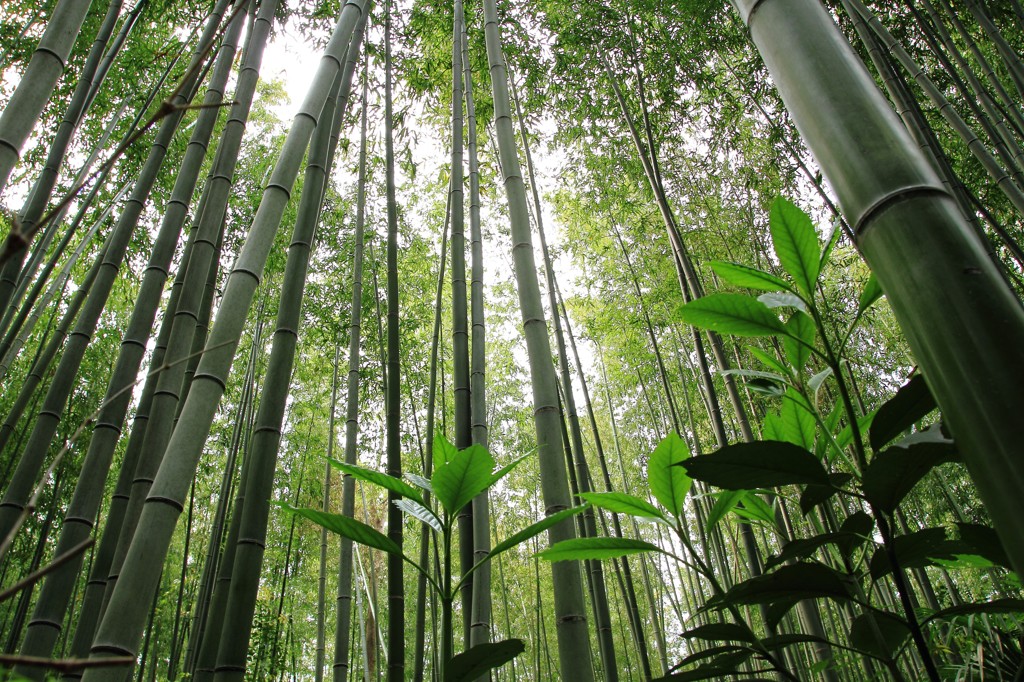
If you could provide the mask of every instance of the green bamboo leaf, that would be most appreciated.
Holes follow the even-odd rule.
[[[433,457],[435,466],[442,465],[448,462],[457,454],[458,450],[451,442],[447,440],[443,434],[439,433],[435,435],[433,445]]]
[[[841,218],[837,217],[833,222],[824,248],[823,248],[819,266],[819,272],[823,270],[830,258],[835,246],[838,242],[842,233],[841,226]]]
[[[342,515],[326,513],[319,510],[308,508],[297,508],[279,501],[277,505],[286,511],[308,519],[332,532],[347,538],[357,543],[403,557],[401,549],[398,545],[386,536],[370,526],[354,519]]]
[[[806,515],[816,507],[829,499],[840,491],[840,489],[852,480],[852,475],[843,473],[829,474],[830,483],[826,485],[815,484],[807,485],[801,495],[799,502],[802,512]]]
[[[879,408],[871,425],[870,442],[873,448],[878,450],[929,414],[937,405],[922,375],[917,373],[910,381],[898,390],[896,394]]]
[[[815,286],[821,266],[821,250],[816,232],[810,217],[798,207],[784,198],[779,197],[771,204],[769,224],[775,251],[780,263],[808,298],[813,299]]]
[[[937,611],[921,622],[922,627],[934,621],[945,620],[965,615],[984,614],[1019,613],[1024,612],[1024,600],[1012,598],[1003,598],[981,603],[968,603],[946,608]]]
[[[513,469],[530,456],[529,454],[520,457],[492,474],[487,487],[489,488],[504,477]]]
[[[874,273],[871,273],[859,298],[858,307],[858,316],[862,314],[885,294],[882,290]]]
[[[759,521],[765,523],[771,527],[776,527],[773,507],[758,495],[747,492],[741,499],[736,507],[734,507],[733,512],[742,518],[751,521]]]
[[[687,324],[735,336],[750,337],[772,336],[786,333],[785,329],[776,315],[764,304],[751,297],[739,294],[718,293],[702,297],[680,307],[680,319]]]
[[[707,605],[717,608],[725,604],[743,605],[766,604],[795,601],[800,599],[829,598],[847,600],[851,598],[843,577],[831,569],[821,564],[813,563],[795,563],[758,577],[748,579],[731,587],[724,596],[713,598]]]
[[[904,620],[892,614],[872,611],[858,615],[851,623],[849,640],[851,647],[868,655],[885,660],[893,658],[896,653],[910,635],[910,629]],[[876,634],[876,629],[882,633],[880,639]]]
[[[754,347],[751,347],[747,350],[770,369],[782,375],[788,375],[789,371],[784,364],[772,355]]]
[[[806,450],[790,443],[775,441],[756,441],[728,445],[713,453],[690,458],[682,463],[692,478],[729,490],[767,488],[793,484],[829,484],[829,476],[816,457]]]
[[[711,261],[710,265],[713,271],[724,281],[735,286],[764,291],[791,291],[791,287],[784,280],[768,273],[746,266],[734,263],[722,261]]]
[[[923,568],[934,564],[933,559],[955,560],[958,554],[970,554],[970,549],[960,542],[948,540],[946,536],[946,529],[942,527],[931,527],[894,538],[894,547],[897,560],[902,569]],[[869,570],[873,580],[878,580],[892,571],[892,566],[884,547],[878,547],[869,563]]]
[[[659,503],[668,510],[673,517],[681,517],[685,499],[692,485],[692,481],[685,470],[677,465],[690,455],[688,446],[677,433],[672,432],[660,442],[651,455],[648,464],[648,483],[652,493]]]
[[[561,541],[536,554],[539,558],[553,562],[571,560],[601,560],[614,558],[652,551],[661,551],[659,547],[645,541],[627,538],[587,537]]]
[[[445,682],[470,682],[484,676],[488,671],[497,668],[513,659],[525,650],[525,645],[523,641],[518,639],[510,639],[497,642],[478,644],[464,652],[455,656],[446,664],[444,678]]]
[[[807,383],[808,387],[814,396],[815,402],[818,400],[818,392],[825,381],[833,374],[833,369],[829,367],[817,373],[810,378]]]
[[[439,533],[443,533],[443,527],[439,518],[430,510],[426,507],[410,499],[395,500],[394,504],[408,514],[425,523],[434,530]]]
[[[960,535],[960,541],[970,549],[971,553],[982,557],[994,564],[1013,570],[1006,551],[994,529],[984,525],[971,523],[957,523]]]
[[[415,485],[425,490],[430,493],[432,493],[433,489],[428,479],[420,475],[414,473],[406,472],[405,477]]]
[[[917,443],[908,448],[890,447],[875,456],[864,470],[862,480],[862,488],[867,499],[880,510],[886,513],[891,513],[916,484],[934,468],[941,464],[958,460],[956,447],[949,443]]]
[[[787,360],[795,370],[802,371],[810,357],[816,334],[814,323],[810,316],[797,310],[784,325],[787,335],[782,337],[782,344]]]
[[[849,550],[864,542],[866,538],[861,535],[846,530],[837,532],[825,533],[808,538],[797,539],[786,543],[779,554],[769,558],[764,569],[769,570],[777,566],[793,561],[806,559],[810,557],[819,549],[831,544],[841,547],[848,557]]]
[[[617,492],[607,492],[605,493],[581,493],[580,497],[585,501],[610,512],[626,514],[637,517],[652,518],[665,520],[662,512],[645,500],[625,493]]]
[[[770,308],[791,307],[801,311],[806,314],[809,313],[807,305],[800,297],[795,294],[784,292],[770,292],[758,296],[758,300]]]
[[[780,419],[778,423],[781,428],[782,440],[798,446],[810,451],[814,451],[816,431],[816,420],[812,408],[806,402],[803,396],[794,388],[790,388],[787,392],[781,406],[779,415]]]
[[[405,481],[380,472],[348,464],[329,458],[330,465],[349,475],[354,478],[368,482],[413,500],[422,505],[425,504],[419,492]]]
[[[457,452],[443,465],[436,467],[430,481],[436,497],[448,514],[452,516],[491,484],[494,462],[488,451],[477,443]]]
[[[709,513],[706,523],[706,530],[710,531],[726,515],[736,506],[746,493],[746,490],[725,490],[717,493],[715,503]]]
[[[718,373],[724,376],[737,376],[745,378],[759,378],[778,382],[782,383],[786,383],[786,377],[780,374],[770,372],[766,372],[758,370],[740,369],[727,369],[723,370],[718,370]]]

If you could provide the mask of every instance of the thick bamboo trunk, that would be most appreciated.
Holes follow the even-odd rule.
[[[1024,312],[936,177],[823,7],[809,0],[738,0],[735,4],[806,141],[838,195],[858,238],[858,247],[878,277],[950,427],[1015,568],[1024,570],[1024,520],[1016,503],[1024,486],[1024,467],[1018,454],[1022,426],[1014,414],[1023,401],[1024,372],[1019,361],[1019,349],[1024,343]]]

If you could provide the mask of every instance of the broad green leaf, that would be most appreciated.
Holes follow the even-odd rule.
[[[451,442],[447,440],[443,434],[437,433],[434,438],[432,454],[435,468],[448,462],[457,454],[458,450]]]
[[[588,505],[581,505],[576,507],[565,509],[550,515],[516,533],[494,546],[490,551],[487,558],[478,563],[477,566],[484,561],[490,560],[502,553],[513,548],[553,526],[583,511]]]
[[[892,614],[873,611],[858,615],[852,622],[850,628],[850,645],[854,648],[871,656],[885,660],[893,658],[895,654],[910,635],[910,629],[904,620]],[[876,626],[880,636],[875,631]]]
[[[790,285],[782,279],[768,273],[746,266],[734,263],[722,261],[711,261],[710,265],[713,271],[724,281],[735,286],[764,291],[791,291]]]
[[[637,517],[664,519],[662,512],[648,502],[644,500],[628,494],[619,492],[607,492],[605,493],[581,493],[580,497],[585,501],[610,512],[626,514]]]
[[[719,521],[735,507],[746,493],[746,490],[726,490],[719,492],[716,496],[716,500],[708,516],[706,530],[710,531]]]
[[[436,467],[431,479],[431,484],[438,500],[449,515],[453,515],[491,484],[494,462],[488,451],[477,443],[456,453],[444,464]]]
[[[523,641],[518,639],[510,639],[497,642],[477,644],[466,651],[455,656],[446,664],[444,678],[445,682],[471,682],[485,676],[487,672],[503,665],[513,659],[525,650],[525,645]]]
[[[847,600],[851,598],[843,577],[831,569],[816,563],[796,563],[755,578],[748,579],[730,588],[724,596],[712,598],[708,604],[717,607],[726,604],[743,605],[766,604],[816,598],[829,598]]]
[[[919,421],[936,408],[936,403],[921,374],[916,374],[910,381],[898,390],[896,394],[878,409],[870,431],[870,442],[873,449],[878,450]]]
[[[815,229],[809,216],[795,205],[784,198],[780,197],[773,202],[770,212],[770,228],[774,249],[781,265],[807,297],[813,298],[814,290],[820,269],[821,250]]]
[[[1024,599],[1003,598],[981,603],[970,603],[962,604],[937,611],[921,622],[922,627],[934,621],[945,620],[965,615],[981,614],[1024,613]]]
[[[892,513],[903,499],[919,481],[938,465],[957,460],[957,452],[953,444],[927,443],[919,443],[908,448],[896,447],[887,448],[873,458],[863,472],[862,487],[865,495],[872,504],[885,513]]]
[[[681,517],[685,499],[692,485],[692,480],[685,470],[677,465],[689,456],[689,447],[677,433],[672,432],[660,442],[651,455],[648,464],[648,483],[652,493],[659,503],[668,510],[673,517]]]
[[[659,547],[645,541],[627,538],[592,537],[594,538],[578,538],[561,541],[542,551],[537,553],[538,557],[553,562],[571,560],[601,560],[614,558],[653,551],[661,551]]]
[[[924,529],[894,538],[894,547],[897,560],[903,569],[922,568],[933,564],[932,558],[950,560],[955,559],[958,554],[967,554],[971,552],[962,543],[946,539],[946,530],[942,526]],[[893,570],[884,547],[878,547],[871,559],[869,565],[870,574],[874,580],[879,580]]]
[[[296,508],[286,503],[276,503],[283,509],[289,512],[309,519],[330,531],[363,545],[397,555],[402,556],[401,548],[386,536],[370,526],[354,519],[342,515],[326,513],[319,510],[307,508]]]
[[[329,459],[330,464],[334,467],[356,479],[368,482],[415,501],[421,505],[425,504],[419,491],[404,481],[386,474],[365,468],[347,464],[334,459]]]
[[[768,488],[793,484],[829,484],[829,476],[815,456],[804,449],[789,443],[774,441],[754,441],[756,442],[731,444],[713,453],[688,459],[683,464],[692,478],[723,488],[733,490],[741,489]]]
[[[748,628],[732,623],[709,623],[684,632],[681,636],[687,639],[699,639],[713,641],[733,640],[753,643],[756,639]]]
[[[809,312],[807,305],[800,297],[794,294],[786,292],[770,292],[758,296],[758,300],[770,308],[789,307],[795,308],[805,313]]]
[[[930,561],[936,565],[948,569],[984,569],[995,568],[997,565],[993,562],[980,555],[974,554],[956,554],[954,559],[949,559],[931,558]]]
[[[394,504],[405,512],[417,519],[425,523],[434,530],[439,533],[443,533],[442,523],[434,513],[426,507],[410,499],[395,500]]]
[[[740,501],[739,505],[733,508],[733,512],[742,518],[754,521],[760,521],[772,527],[776,527],[773,507],[758,495],[753,493],[748,492]]]
[[[833,374],[833,369],[829,367],[817,373],[810,378],[807,383],[808,388],[811,390],[815,401],[817,404],[819,390],[825,381]]]
[[[841,448],[845,448],[853,442],[853,432],[849,424],[838,433],[835,439],[837,445]],[[877,413],[873,411],[858,418],[857,421],[858,429],[862,437],[867,433]]]
[[[1013,569],[1005,549],[993,528],[988,526],[970,523],[957,523],[960,535],[960,541],[970,549],[971,553],[981,556],[995,564],[1013,571]]]
[[[810,451],[814,451],[816,432],[816,421],[814,415],[801,394],[794,388],[790,388],[786,393],[780,409],[780,422],[784,436],[783,440]]]
[[[761,394],[776,396],[781,395],[785,392],[788,381],[784,376],[775,373],[744,369],[725,369],[717,372],[724,376],[737,376],[743,378],[748,389]]]
[[[858,307],[858,316],[867,310],[872,305],[884,295],[880,286],[874,273],[871,273],[859,298]]]
[[[776,315],[762,303],[751,297],[739,294],[718,293],[702,297],[680,307],[680,319],[687,324],[725,334],[744,337],[773,336],[787,332]]]
[[[414,473],[405,472],[405,477],[415,485],[431,493],[434,491],[430,483],[429,479]]]
[[[749,347],[748,351],[769,368],[781,375],[785,375],[789,374],[788,368],[781,362],[772,355],[754,347]]]
[[[782,344],[788,361],[796,371],[802,371],[810,357],[816,334],[813,320],[804,312],[796,311],[786,323],[785,328],[788,335],[782,338]]]

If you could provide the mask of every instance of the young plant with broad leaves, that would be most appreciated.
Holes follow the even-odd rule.
[[[739,264],[712,261],[711,267],[723,282],[761,294],[717,293],[690,302],[679,309],[682,322],[735,337],[769,339],[774,354],[752,344],[746,348],[766,369],[727,370],[747,383],[749,390],[779,401],[779,408],[766,416],[760,441],[730,444],[710,454],[691,458],[681,437],[672,433],[652,454],[647,475],[651,492],[668,513],[638,498],[618,493],[584,495],[593,506],[669,524],[687,554],[676,558],[707,577],[714,593],[703,609],[729,612],[733,622],[704,624],[683,634],[688,638],[725,640],[725,644],[691,655],[679,665],[697,665],[666,680],[698,680],[735,672],[739,664],[757,656],[786,679],[800,679],[782,667],[780,650],[791,645],[824,641],[816,635],[774,635],[775,628],[800,599],[831,599],[854,611],[848,641],[829,645],[881,663],[896,680],[908,679],[898,659],[913,645],[928,680],[941,680],[931,628],[961,616],[1024,611],[1023,600],[1006,598],[936,610],[919,617],[907,570],[929,567],[1010,567],[1007,555],[989,526],[958,522],[959,539],[951,539],[943,526],[898,533],[899,505],[915,486],[937,466],[959,460],[955,445],[939,423],[908,433],[937,407],[920,373],[877,409],[861,415],[856,408],[844,358],[861,317],[884,294],[872,275],[864,286],[852,322],[837,330],[826,323],[819,285],[839,236],[836,229],[822,248],[811,219],[793,203],[779,198],[771,208],[770,228],[776,256],[788,279]],[[700,533],[705,534],[730,513],[760,525],[779,539],[781,551],[767,561],[765,573],[724,589],[689,541],[682,513],[692,479],[721,489]],[[557,544],[540,555],[551,560],[613,557],[641,551],[671,552],[639,540],[582,539]],[[780,505],[791,496],[818,534],[793,540],[778,524]],[[875,605],[868,596],[886,578],[892,581],[900,607],[897,613]],[[760,606],[768,636],[760,637],[741,615],[741,607]],[[842,521],[836,512],[853,508],[851,512]]]
[[[441,575],[436,575],[429,565],[422,565],[405,555],[397,544],[373,527],[349,517],[308,508],[296,508],[280,502],[282,508],[311,520],[330,531],[363,545],[400,557],[423,575],[438,595],[442,607],[441,648],[443,667],[441,678],[445,682],[469,682],[506,663],[526,649],[519,638],[479,644],[458,655],[454,654],[453,603],[463,584],[476,571],[494,558],[585,509],[586,505],[561,510],[522,530],[494,546],[486,557],[476,562],[456,580],[453,576],[452,542],[458,512],[480,494],[488,490],[527,457],[521,457],[499,469],[486,448],[475,444],[460,451],[440,434],[433,442],[437,465],[429,479],[415,474],[406,474],[411,483],[379,472],[329,459],[331,465],[352,477],[398,494],[402,498],[395,503],[402,511],[429,527],[442,552]]]

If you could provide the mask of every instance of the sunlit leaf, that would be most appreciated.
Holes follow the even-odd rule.
[[[768,273],[746,266],[734,263],[721,261],[711,261],[710,265],[713,271],[724,281],[735,286],[764,291],[790,291],[790,286],[784,280]]]
[[[650,457],[648,465],[648,482],[652,493],[659,503],[669,511],[672,516],[677,517],[681,515],[686,496],[692,485],[692,481],[685,470],[677,465],[689,456],[689,448],[679,435],[673,431],[659,443]]]
[[[602,560],[660,550],[657,546],[645,541],[627,538],[592,537],[594,538],[579,538],[561,541],[542,551],[537,553],[538,557],[553,562],[571,560]]]
[[[771,206],[769,223],[774,248],[780,263],[806,296],[812,297],[821,265],[821,250],[816,232],[809,216],[786,198],[778,197]]]
[[[680,307],[680,319],[687,324],[735,336],[749,337],[772,336],[787,332],[778,318],[768,307],[751,297],[739,294],[718,293],[702,297]]]

